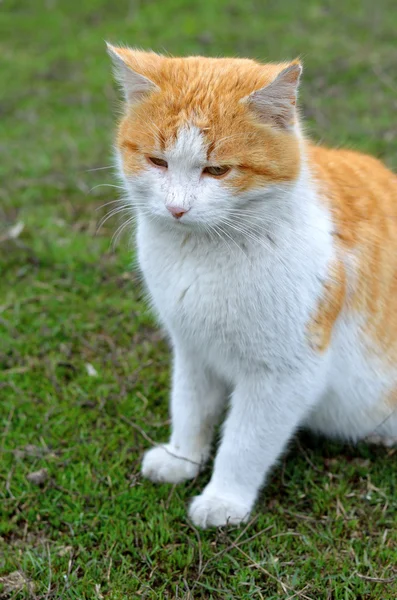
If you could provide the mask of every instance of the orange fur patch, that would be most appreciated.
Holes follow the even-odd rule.
[[[320,300],[315,314],[308,326],[308,337],[312,348],[320,352],[324,352],[328,347],[331,340],[334,325],[338,317],[342,310],[345,299],[346,289],[346,274],[343,262],[339,261],[333,264],[330,270],[329,277],[324,285],[322,296]]]
[[[397,389],[393,389],[393,391],[388,395],[387,400],[387,406],[391,406],[389,407],[394,411],[397,407]]]
[[[378,353],[393,359],[397,359],[397,176],[386,168],[381,162],[372,157],[355,152],[342,150],[332,150],[311,145],[309,149],[309,158],[320,189],[327,200],[334,220],[336,240],[340,251],[351,255],[356,266],[356,279],[355,290],[347,305],[347,309],[355,311],[364,316],[366,323],[365,335],[373,342],[373,349]]]
[[[248,106],[239,101],[271,82],[289,63],[263,65],[247,59],[218,59],[198,57],[178,58],[163,57],[152,53],[118,49],[119,53],[129,66],[155,83],[160,90],[152,93],[141,103],[129,108],[119,127],[117,142],[122,152],[126,171],[134,174],[145,167],[143,155],[162,151],[174,142],[180,128],[190,124],[200,128],[207,144],[208,162],[218,165],[228,165],[235,168],[235,175],[225,179],[223,184],[235,190],[242,191],[271,182],[289,181],[295,179],[299,171],[300,157],[298,141],[294,135],[260,123]]]

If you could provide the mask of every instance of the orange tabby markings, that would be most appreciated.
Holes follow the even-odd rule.
[[[316,313],[308,327],[309,340],[313,348],[318,351],[323,352],[327,349],[331,340],[334,325],[342,309],[345,300],[346,286],[346,277],[344,265],[340,261],[331,266],[329,278],[324,284],[323,295],[319,303]]]
[[[162,57],[153,53],[117,49],[129,66],[155,83],[160,89],[149,94],[145,102],[128,108],[125,116],[120,123],[117,142],[123,153],[126,171],[133,174],[146,167],[142,155],[160,151],[174,143],[179,130],[184,126],[193,125],[201,130],[207,145],[207,157],[211,163],[234,166],[237,171],[235,176],[224,181],[226,185],[237,191],[242,191],[276,182],[294,180],[298,174],[300,165],[299,145],[296,136],[260,123],[248,106],[239,101],[271,82],[289,63],[263,65],[247,59],[213,59],[198,57],[190,57],[185,59]]]
[[[357,281],[353,295],[348,304],[347,309],[365,317],[367,327],[364,334],[372,344],[372,350],[394,361],[397,357],[397,177],[375,158],[351,151],[329,149],[311,146],[309,152],[313,171],[328,202],[335,224],[338,246],[344,254],[353,256],[356,266],[356,277]]]

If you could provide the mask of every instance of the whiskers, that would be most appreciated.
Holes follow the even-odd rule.
[[[116,230],[113,235],[111,239],[111,246],[113,250],[115,250],[123,232],[127,229],[127,227],[131,226],[135,224],[137,218],[136,214],[132,214],[127,220],[120,224],[120,225]]]
[[[98,223],[95,235],[97,235],[104,224],[111,218],[119,214],[130,212],[133,210],[131,204],[127,203],[129,204],[124,204],[115,208],[114,208],[107,213],[102,217]],[[111,203],[106,203],[109,204],[113,204]],[[117,201],[115,202],[119,202],[121,201]]]
[[[222,218],[215,224],[208,223],[203,223],[202,227],[211,240],[218,243],[224,244],[231,253],[236,249],[243,254],[249,260],[248,246],[247,242],[263,247],[267,250],[274,250],[273,245],[270,245],[267,237],[265,228],[256,224],[251,221],[243,221],[237,219],[237,215],[241,217],[241,211],[229,211],[229,215]]]
[[[96,167],[98,168],[87,169],[86,172],[94,172],[102,170],[115,169],[115,166],[113,165],[108,165],[110,166]]]
[[[96,189],[100,188],[101,187],[109,187],[117,189],[121,189],[121,190],[125,191],[125,187],[123,186],[116,185],[112,184],[102,183],[103,184],[98,184],[93,187],[89,190],[89,194],[90,193]]]
[[[122,219],[122,221],[118,226],[112,236],[110,245],[113,251],[115,250],[124,232],[128,229],[132,230],[138,218],[137,209],[139,209],[140,213],[150,219],[153,219],[153,215],[148,211],[147,206],[144,202],[133,200],[127,196],[117,199],[109,201],[96,208],[96,212],[108,207],[107,212],[102,216],[98,222],[95,233],[97,236],[104,224],[114,217],[118,217]],[[124,189],[121,186],[109,186]]]

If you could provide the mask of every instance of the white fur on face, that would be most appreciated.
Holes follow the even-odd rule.
[[[249,201],[249,196],[240,197],[225,186],[222,180],[203,174],[203,169],[210,164],[207,160],[207,144],[200,130],[192,125],[181,128],[174,144],[163,152],[161,156],[168,164],[168,169],[160,169],[148,164],[146,169],[135,176],[123,177],[132,203],[136,203],[138,209],[143,203],[145,213],[164,219],[178,227],[182,225],[187,227],[214,226],[221,224],[230,217],[230,212]],[[177,222],[166,207],[178,207],[188,212]],[[234,177],[232,172],[225,177]],[[254,192],[250,194],[254,196],[259,192]]]

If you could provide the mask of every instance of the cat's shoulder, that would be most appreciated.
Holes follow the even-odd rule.
[[[334,179],[334,180],[350,178],[353,176],[367,178],[381,177],[393,180],[397,183],[397,175],[390,170],[383,162],[374,156],[351,149],[341,148],[331,148],[324,146],[311,143],[307,145],[307,152],[309,163],[314,173],[325,179]]]

